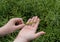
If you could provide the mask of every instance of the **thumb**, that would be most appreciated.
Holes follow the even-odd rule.
[[[15,27],[18,29],[20,29],[24,27],[25,25],[26,24],[21,24]]]
[[[40,31],[42,32],[39,32],[35,34],[35,38],[36,38],[46,33],[44,31]]]

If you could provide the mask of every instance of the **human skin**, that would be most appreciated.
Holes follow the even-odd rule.
[[[2,36],[6,36],[4,35],[14,32],[16,30],[23,28],[24,24],[23,20],[21,19],[23,18],[13,18],[9,20],[7,24],[6,24],[0,28],[0,37]]]
[[[36,16],[32,17],[34,18],[30,18],[27,22],[27,26],[26,24],[21,31],[20,31],[18,35],[14,41],[15,42],[29,42],[29,41],[34,39],[46,33],[43,31],[39,31],[41,32],[36,33],[36,29],[37,30],[40,19]],[[28,24],[31,22],[33,24]]]

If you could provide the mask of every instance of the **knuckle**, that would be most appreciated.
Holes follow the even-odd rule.
[[[13,21],[18,20],[22,20],[22,18],[13,18],[9,20]]]

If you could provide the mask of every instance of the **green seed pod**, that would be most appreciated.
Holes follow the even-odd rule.
[[[25,24],[27,25],[32,25],[34,23],[32,22],[28,23]]]
[[[32,25],[33,23],[37,23],[35,22],[28,22],[30,23],[26,23],[26,25]]]

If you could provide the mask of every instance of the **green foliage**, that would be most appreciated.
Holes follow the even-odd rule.
[[[38,38],[32,41],[33,42],[60,42],[60,32],[59,34],[60,30],[60,0],[0,0],[0,26],[2,26],[6,23],[7,23],[9,19],[17,17],[22,18],[23,18],[24,22],[26,22],[30,17],[37,16],[41,19],[41,22],[40,23],[37,31],[42,31],[43,30],[47,33],[45,35]],[[13,41],[18,33],[20,31],[17,31],[13,33],[4,37],[2,37],[0,38],[0,42],[13,42]]]

